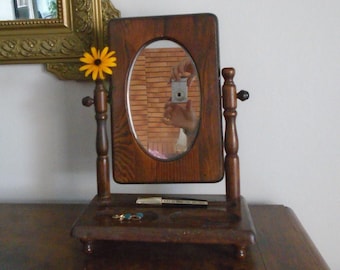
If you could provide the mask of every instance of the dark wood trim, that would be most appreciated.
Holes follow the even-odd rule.
[[[116,51],[118,56],[118,64],[113,73],[112,80],[112,106],[111,111],[112,127],[113,177],[115,181],[122,183],[183,183],[216,182],[223,179],[224,169],[222,127],[221,98],[218,41],[217,18],[211,14],[195,14],[193,15],[185,15],[127,18],[115,19],[110,22],[109,27],[110,49]],[[140,147],[130,127],[127,105],[127,94],[129,74],[135,59],[141,49],[152,42],[162,39],[170,40],[179,44],[189,53],[195,64],[200,82],[201,100],[200,121],[198,133],[191,149],[183,155],[178,158],[162,161],[153,157]],[[169,89],[169,97],[165,97],[164,104],[168,101],[171,94]]]

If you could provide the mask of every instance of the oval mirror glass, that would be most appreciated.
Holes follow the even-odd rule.
[[[134,135],[139,144],[147,153],[155,158],[165,160],[172,160],[177,158],[189,151],[195,140],[199,124],[201,98],[200,93],[200,85],[195,65],[193,60],[183,47],[176,43],[168,40],[159,40],[151,43],[140,51],[136,58],[130,72],[127,96],[129,112],[129,122]]]

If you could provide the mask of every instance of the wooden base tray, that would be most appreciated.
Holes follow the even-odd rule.
[[[245,256],[246,248],[255,242],[255,231],[247,205],[243,197],[238,200],[227,201],[225,196],[221,195],[206,195],[174,196],[177,197],[182,197],[208,200],[209,204],[207,207],[174,207],[154,206],[136,205],[136,199],[141,196],[150,196],[152,195],[130,194],[111,194],[110,200],[105,201],[99,200],[96,195],[85,211],[75,223],[71,231],[72,236],[81,240],[84,244],[84,251],[88,253],[93,253],[93,242],[100,240],[138,242],[169,243],[205,244],[224,245],[232,245],[236,247],[236,255],[241,258]],[[142,213],[144,217],[140,220],[122,220],[113,217],[128,213],[133,214]]]

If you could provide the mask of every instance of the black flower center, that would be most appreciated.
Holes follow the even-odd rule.
[[[99,59],[95,59],[94,64],[98,66],[101,64],[101,60]]]

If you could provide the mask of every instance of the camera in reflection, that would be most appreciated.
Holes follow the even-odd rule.
[[[187,102],[188,98],[188,91],[187,82],[187,78],[181,78],[181,79],[177,81],[173,80],[171,82],[172,95],[171,96],[171,102],[176,103],[183,103]]]

